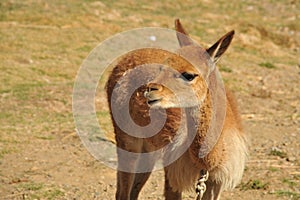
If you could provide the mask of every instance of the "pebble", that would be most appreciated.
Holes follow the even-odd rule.
[[[295,162],[296,161],[296,157],[288,157],[286,160],[289,162]]]

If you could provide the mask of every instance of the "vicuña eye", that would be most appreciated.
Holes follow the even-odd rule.
[[[196,74],[188,73],[189,72],[185,72],[181,73],[181,75],[182,76],[184,80],[190,81],[194,80],[195,77],[199,75]]]

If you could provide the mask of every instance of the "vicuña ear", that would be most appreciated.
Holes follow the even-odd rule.
[[[216,43],[206,50],[212,59],[214,63],[217,63],[220,58],[225,51],[226,51],[232,40],[234,35],[234,30],[232,30],[219,39]]]
[[[176,19],[175,22],[175,29],[177,32],[177,38],[181,47],[183,46],[187,46],[193,44],[193,42],[189,37],[187,33],[182,26],[179,19]]]

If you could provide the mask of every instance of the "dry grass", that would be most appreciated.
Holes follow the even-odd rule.
[[[146,1],[84,1],[74,0],[64,1],[2,0],[0,4],[0,182],[0,198],[9,199],[30,199],[87,198],[111,199],[115,188],[111,184],[116,181],[110,175],[98,181],[92,177],[96,173],[112,173],[88,156],[75,134],[72,112],[72,89],[76,74],[82,61],[99,42],[116,33],[138,27],[153,26],[173,28],[173,19],[180,17],[182,22],[193,37],[206,47],[227,31],[235,29],[237,34],[229,51],[220,64],[223,77],[228,85],[238,92],[238,98],[243,107],[242,113],[245,119],[248,131],[254,134],[252,152],[260,160],[270,160],[273,155],[269,155],[268,149],[275,145],[282,145],[288,156],[296,157],[292,163],[280,158],[271,165],[265,165],[266,162],[250,163],[243,184],[250,187],[255,183],[249,181],[254,180],[258,183],[269,183],[265,192],[256,191],[239,191],[236,198],[245,195],[251,199],[262,196],[266,199],[291,199],[299,197],[299,175],[291,175],[291,171],[281,169],[280,166],[293,165],[293,172],[299,170],[299,142],[295,139],[299,133],[300,114],[299,101],[299,68],[300,24],[299,15],[300,5],[296,1],[272,0],[231,1],[219,0],[215,1],[207,0],[201,2],[165,1],[150,2]],[[105,119],[103,126],[111,133],[107,110],[97,112],[99,117]],[[157,186],[155,180],[146,192],[149,196],[154,195],[150,192]],[[284,138],[288,138],[285,145],[281,144]],[[229,192],[225,198],[233,199]],[[266,136],[261,136],[260,131],[265,131]],[[157,193],[153,199],[160,198]],[[55,170],[51,170],[50,166],[55,166]],[[65,177],[73,175],[74,179]],[[13,182],[16,178],[21,181]],[[287,175],[292,179],[286,179]],[[46,184],[48,180],[52,184]],[[186,198],[192,198],[188,194]]]

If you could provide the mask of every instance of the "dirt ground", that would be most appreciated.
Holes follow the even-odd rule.
[[[234,91],[240,108],[245,130],[251,136],[250,155],[242,182],[235,190],[224,192],[222,199],[232,200],[243,199],[263,199],[267,200],[282,199],[300,199],[300,3],[294,0],[260,0],[240,1],[206,0],[201,2],[185,1],[147,2],[149,1],[94,1],[72,0],[66,1],[2,0],[0,6],[0,199],[108,199],[113,199],[116,188],[116,172],[95,159],[82,144],[76,133],[72,113],[72,94],[75,77],[82,62],[93,48],[109,36],[130,29],[151,26],[173,28],[174,19],[179,18],[195,40],[205,47],[211,44],[228,31],[235,29],[236,34],[231,46],[219,63],[219,68],[225,83]],[[163,171],[155,171],[140,194],[140,199],[163,199]],[[105,99],[100,99],[98,103],[102,111],[100,118],[108,120],[106,129],[111,132]],[[184,194],[184,199],[195,199],[195,193],[191,191]]]

